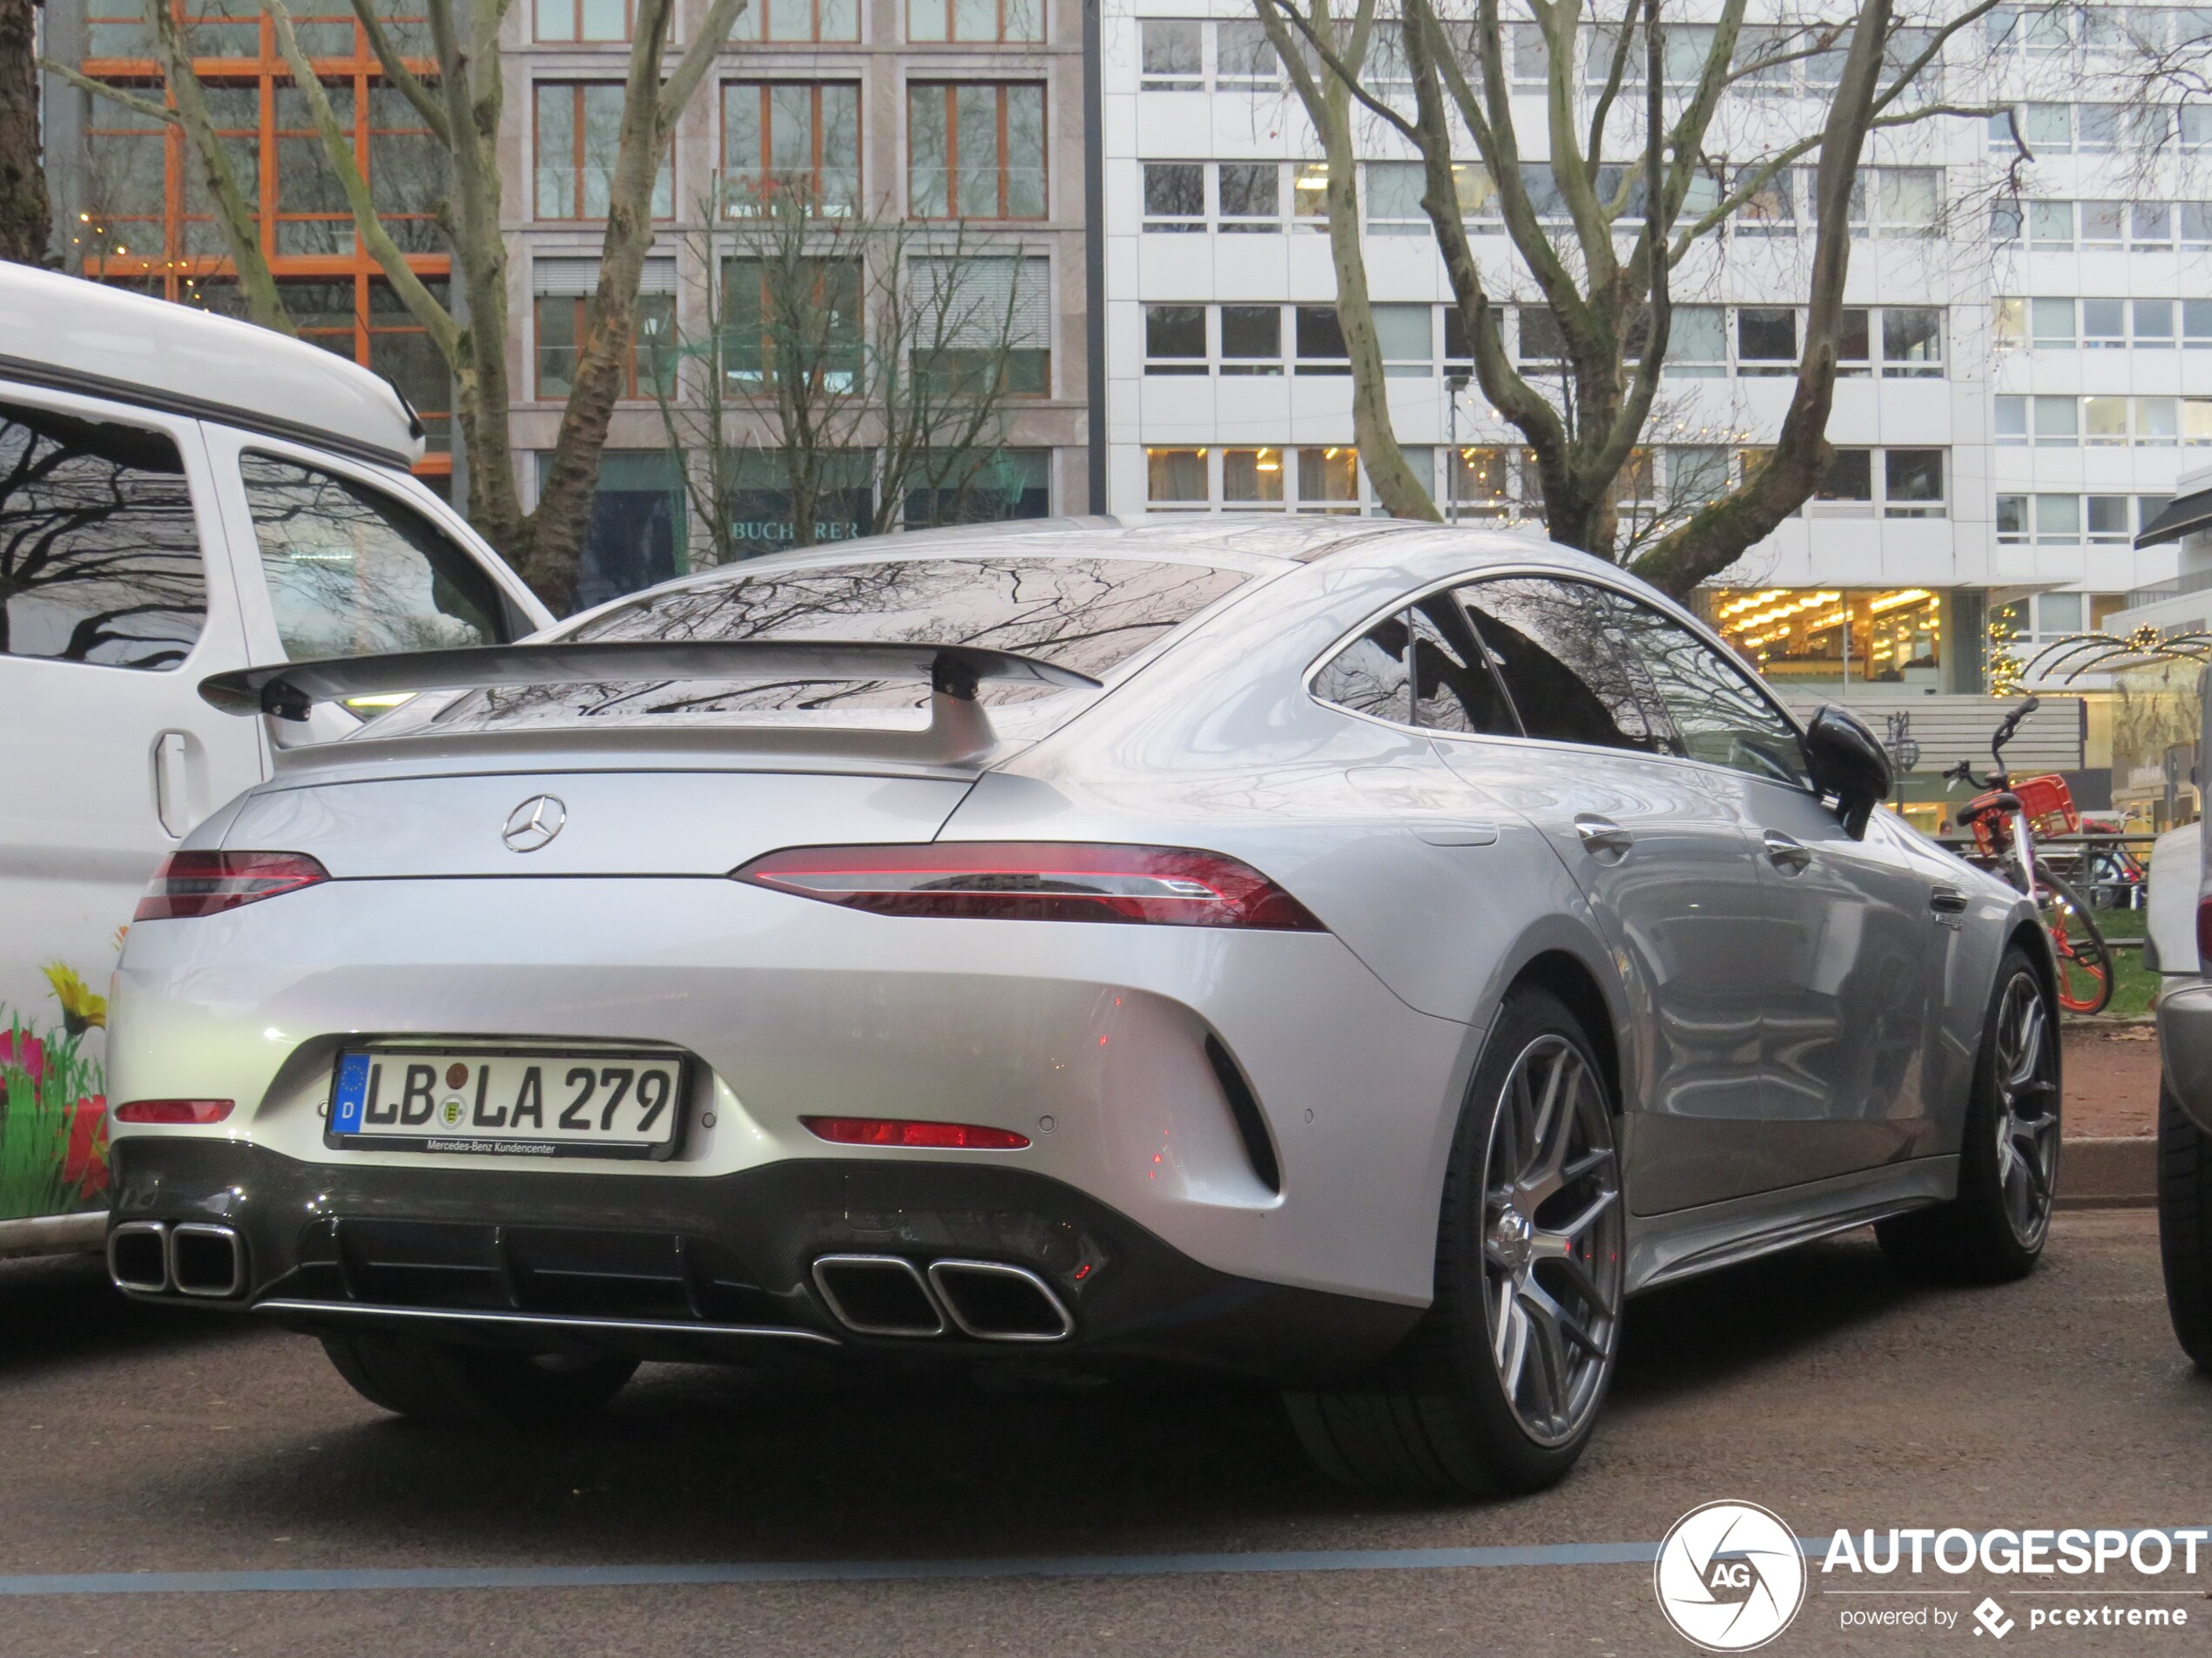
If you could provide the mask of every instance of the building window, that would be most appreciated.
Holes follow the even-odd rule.
[[[1146,91],[1198,91],[1204,88],[1203,24],[1197,19],[1140,19],[1141,89]]]
[[[1282,307],[1272,306],[1222,306],[1220,311],[1221,374],[1231,375],[1281,376],[1284,372]]]
[[[1434,374],[1434,307],[1427,304],[1377,303],[1372,307],[1372,315],[1386,377],[1432,378]]]
[[[2171,205],[2164,203],[2133,203],[2129,208],[2129,241],[2132,248],[2141,251],[2162,251],[2171,247],[2173,240],[2173,215]]]
[[[1942,310],[1935,307],[1884,307],[1882,313],[1882,373],[1885,377],[1941,377],[1944,372]]]
[[[1359,497],[1359,475],[1356,450],[1349,447],[1301,447],[1297,452],[1298,506],[1302,509],[1333,514],[1357,514]]]
[[[1885,451],[1884,515],[1890,518],[1926,518],[1945,516],[1946,511],[1944,472],[1944,451],[1934,448],[1915,449],[1892,448]]]
[[[619,42],[630,40],[634,20],[634,0],[535,0],[535,37],[540,43],[565,43]]]
[[[971,451],[926,451],[917,469],[922,482],[907,490],[904,506],[906,526],[910,529],[1047,517],[1050,512],[1050,450],[1032,448],[1001,449],[977,465]]]
[[[1144,306],[1145,337],[1144,373],[1149,375],[1202,374],[1207,373],[1206,308],[1203,305],[1168,304]]]
[[[1281,166],[1276,163],[1223,163],[1218,165],[1219,209],[1224,233],[1269,233],[1281,230],[1280,187]]]
[[[1797,313],[1791,308],[1743,307],[1737,312],[1737,357],[1740,374],[1747,375],[1777,375],[1796,374],[1797,359]]]
[[[2131,538],[2129,522],[2130,498],[2125,495],[2091,495],[2085,498],[2085,524],[2087,541],[2093,544],[2126,544]]]
[[[751,0],[732,30],[732,38],[771,43],[855,42],[860,39],[858,0]]]
[[[1148,504],[1153,510],[1205,510],[1210,505],[1208,450],[1202,448],[1147,448]]]
[[[915,83],[909,87],[910,211],[922,219],[1042,219],[1046,213],[1044,88],[1039,84]]]
[[[1873,498],[1872,451],[1862,448],[1837,448],[1828,468],[1806,509],[1810,516],[1872,516]]]
[[[2204,251],[2212,248],[2212,204],[2198,202],[2184,202],[2177,205],[2181,246],[2185,251]]]
[[[1223,452],[1223,501],[1230,510],[1259,510],[1280,508],[1285,502],[1285,451],[1278,448],[1229,448]]]
[[[1335,308],[1332,305],[1296,307],[1295,311],[1295,345],[1298,375],[1346,375],[1351,374],[1347,349]]]
[[[2074,202],[2042,200],[2027,203],[2027,220],[2031,249],[2038,251],[2070,251],[2074,244],[2075,216]]]
[[[1219,21],[1216,25],[1216,90],[1265,92],[1277,91],[1282,83],[1279,60],[1264,24],[1256,18]]]
[[[833,394],[849,392],[859,382],[863,352],[861,268],[858,259],[822,258],[789,261],[739,256],[724,261],[722,370],[733,389],[747,395],[769,387],[779,374],[805,376]]]
[[[2134,437],[2137,443],[2156,447],[2173,447],[2178,435],[2176,399],[2170,396],[2139,396],[2134,401]]]
[[[2181,304],[2183,347],[2212,347],[2212,300],[2183,300]]]
[[[1157,162],[1143,164],[1143,231],[1149,233],[1198,233],[1205,230],[1204,164],[1190,162]]]
[[[2083,399],[2081,413],[2082,441],[2085,447],[2121,446],[2128,443],[2128,400],[2123,396],[2089,396]]]
[[[2080,301],[2080,340],[2083,347],[2088,349],[2124,349],[2127,344],[2126,305],[2121,299],[2084,299]]]
[[[1727,329],[1724,307],[1683,305],[1674,307],[1669,332],[1669,348],[1662,372],[1666,379],[1719,378],[1727,374]]]
[[[2033,347],[2039,350],[2071,350],[2076,343],[2076,307],[2074,300],[2040,298],[2031,300],[2029,307]]]
[[[611,175],[616,163],[625,91],[621,82],[539,83],[536,88],[536,214],[540,219],[601,219],[608,213]],[[651,210],[655,218],[671,218],[674,212],[672,158],[664,156],[656,178]]]
[[[2076,401],[2073,396],[2039,395],[2032,399],[2034,446],[2040,448],[2068,448],[2079,446],[2079,429]]]
[[[1042,0],[907,0],[907,38],[914,43],[1031,43],[1043,40]]]
[[[2080,241],[2085,249],[2119,249],[2125,245],[2128,203],[2116,200],[2085,200],[2078,203]]]
[[[547,258],[534,260],[531,270],[537,396],[542,399],[566,398],[572,391],[579,350],[586,334],[584,316],[600,280],[600,259]],[[640,281],[636,329],[620,395],[632,399],[674,393],[677,357],[674,317],[676,280],[673,259],[647,259]]]
[[[1368,234],[1378,236],[1415,236],[1428,234],[1432,227],[1421,204],[1426,187],[1426,164],[1411,160],[1366,163],[1366,213]]]
[[[2132,301],[2133,340],[2138,348],[2170,349],[2175,345],[2174,323],[2174,302],[2169,300],[2139,300]]]
[[[1517,363],[1525,368],[1554,369],[1567,360],[1567,346],[1556,318],[1548,307],[1522,306],[1516,307]]]
[[[1047,258],[971,254],[959,258],[915,256],[909,259],[910,303],[916,320],[915,371],[954,389],[974,391],[997,379],[997,389],[1007,396],[1048,396],[1050,386],[1050,262]]]
[[[776,190],[797,190],[810,210],[843,217],[857,211],[860,192],[859,88],[855,84],[760,83],[728,83],[723,89],[724,141],[724,211],[732,217],[759,213]]]

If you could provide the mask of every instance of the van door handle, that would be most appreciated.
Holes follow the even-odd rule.
[[[1939,915],[1956,915],[1964,913],[1968,907],[1968,899],[1961,890],[1946,885],[1939,885],[1932,888],[1930,897],[1930,908]]]
[[[157,733],[152,749],[152,788],[157,818],[163,830],[172,838],[181,839],[192,826],[188,762],[188,738],[185,732],[171,730]]]
[[[1634,838],[1629,832],[1612,821],[1593,814],[1582,814],[1575,819],[1575,830],[1585,849],[1594,856],[1620,858],[1625,856],[1633,846]]]
[[[1811,850],[1789,835],[1777,831],[1768,830],[1764,836],[1764,844],[1767,859],[1777,867],[1792,874],[1800,873],[1811,863],[1813,857]]]

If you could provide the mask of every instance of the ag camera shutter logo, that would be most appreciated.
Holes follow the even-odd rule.
[[[1694,1509],[1675,1522],[1661,1544],[1654,1574],[1655,1594],[1662,1614],[1676,1632],[1704,1650],[1726,1653],[1746,1652],[1767,1644],[1785,1630],[1801,1608],[1808,1589],[1805,1563],[1797,1538],[1777,1515],[1754,1504],[1719,1500]]]

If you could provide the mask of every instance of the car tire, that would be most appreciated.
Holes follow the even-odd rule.
[[[2188,1116],[2171,1091],[2161,1085],[2158,1140],[2158,1216],[2163,1277],[2170,1320],[2180,1345],[2200,1369],[2212,1372],[2212,1139]]]
[[[1949,1202],[1879,1222],[1875,1231],[1885,1257],[1903,1275],[1918,1281],[1986,1284],[2013,1281],[2031,1271],[2047,1240],[2060,1158],[2060,1120],[2057,1028],[2050,993],[2027,954],[2015,945],[2001,959],[1976,1062],[1960,1149],[1957,1195]]]
[[[1377,1376],[1348,1389],[1285,1394],[1291,1423],[1320,1469],[1345,1485],[1399,1492],[1494,1497],[1545,1489],[1566,1476],[1587,1446],[1618,1357],[1625,1224],[1612,1093],[1587,1035],[1570,1009],[1543,988],[1522,986],[1507,996],[1494,1022],[1459,1122],[1442,1194],[1433,1304]],[[1547,1088],[1560,1109],[1546,1119],[1540,1101]]]
[[[381,1331],[361,1331],[325,1337],[322,1344],[332,1363],[353,1388],[372,1403],[395,1413],[424,1421],[518,1426],[544,1425],[575,1419],[599,1410],[625,1385],[637,1366],[637,1360],[612,1357],[540,1356],[502,1349],[471,1347]]]

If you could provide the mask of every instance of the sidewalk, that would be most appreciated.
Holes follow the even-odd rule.
[[[2059,1205],[2067,1209],[2148,1206],[2155,1193],[2155,1130],[2160,1062],[2155,1031],[2148,1023],[2109,1026],[2075,1022],[2064,1027],[2064,1152],[2060,1166]]]

